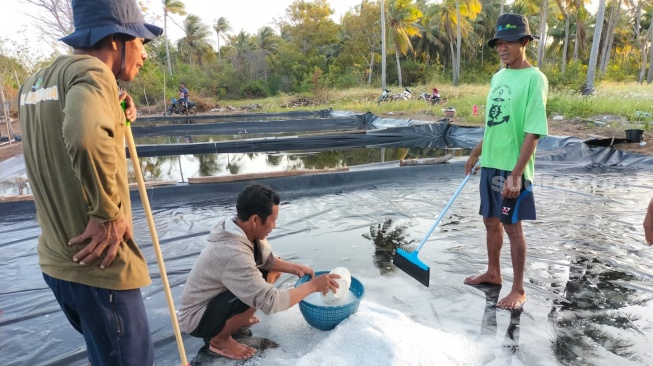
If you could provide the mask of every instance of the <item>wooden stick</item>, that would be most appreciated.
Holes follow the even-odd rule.
[[[138,183],[139,191],[144,211],[146,215],[158,264],[163,286],[165,293],[177,343],[178,348],[183,366],[189,365],[187,360],[179,326],[174,306],[174,304],[161,251],[157,233],[148,199],[145,185],[137,154],[132,132],[130,126],[130,122],[127,122],[126,134],[126,138],[135,173],[135,176]]]

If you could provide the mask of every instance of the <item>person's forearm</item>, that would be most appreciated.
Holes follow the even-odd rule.
[[[270,270],[279,272],[295,274],[298,274],[298,266],[290,262],[285,261],[278,257],[277,257],[270,269]]]
[[[477,145],[474,148],[471,153],[471,157],[472,156],[478,157],[481,156],[482,152],[483,139],[481,139]]]
[[[534,153],[536,148],[539,135],[531,134],[529,132],[526,136],[520,152],[520,154],[517,162],[510,175],[517,176],[522,176],[526,166]]]
[[[316,291],[316,290],[312,282],[307,282],[296,288],[289,289],[290,299],[290,308],[296,304],[312,293]]]
[[[651,199],[649,203],[646,215],[643,224],[645,235],[645,237],[647,244],[651,245],[653,242],[653,199]]]

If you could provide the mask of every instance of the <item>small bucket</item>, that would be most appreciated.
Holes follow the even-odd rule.
[[[626,136],[626,140],[629,142],[635,142],[639,143],[642,139],[642,136],[644,131],[640,129],[627,129],[629,130],[625,130]]]
[[[451,118],[455,117],[456,111],[454,108],[447,108],[442,110],[444,113],[446,118]]]

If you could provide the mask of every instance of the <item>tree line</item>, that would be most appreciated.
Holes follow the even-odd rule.
[[[326,88],[405,86],[433,84],[487,83],[500,66],[496,52],[487,46],[487,41],[494,37],[496,19],[504,12],[520,13],[528,17],[532,34],[541,36],[541,41],[531,43],[527,50],[529,59],[547,75],[552,87],[592,93],[595,78],[619,81],[652,82],[653,36],[653,3],[649,0],[598,0],[598,9],[592,14],[589,0],[518,0],[506,5],[503,0],[444,0],[434,3],[423,0],[360,0],[336,22],[330,18],[334,13],[327,0],[296,0],[287,8],[283,17],[274,20],[274,27],[263,26],[254,34],[233,30],[228,19],[221,17],[206,25],[199,16],[187,13],[182,0],[162,0],[164,35],[147,45],[149,60],[129,89],[142,103],[155,104],[176,95],[176,87],[180,81],[190,87],[193,96],[212,100],[268,97],[282,93],[305,93]],[[52,0],[24,0],[40,7],[44,11],[34,17],[46,35],[60,36],[72,31],[70,0],[56,1],[57,7],[52,6]],[[20,80],[49,59],[31,67],[17,52],[11,53],[0,42],[0,65],[7,98],[14,97]],[[184,35],[174,42],[166,37],[170,26],[179,26]],[[152,9],[142,8],[150,18],[156,18]]]

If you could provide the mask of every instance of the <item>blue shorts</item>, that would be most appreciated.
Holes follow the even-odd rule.
[[[83,335],[86,343],[88,358],[92,366],[147,366],[155,364],[154,349],[143,301],[140,289],[128,290],[110,290],[57,279],[43,273],[44,280],[52,290],[60,306],[72,326]]]
[[[520,195],[515,199],[511,199],[503,198],[501,194],[505,180],[510,175],[509,171],[500,170],[492,168],[481,168],[480,193],[481,203],[479,213],[485,218],[498,217],[503,224],[513,224],[523,220],[536,220],[536,214],[534,198],[531,181],[522,178],[522,187]]]

